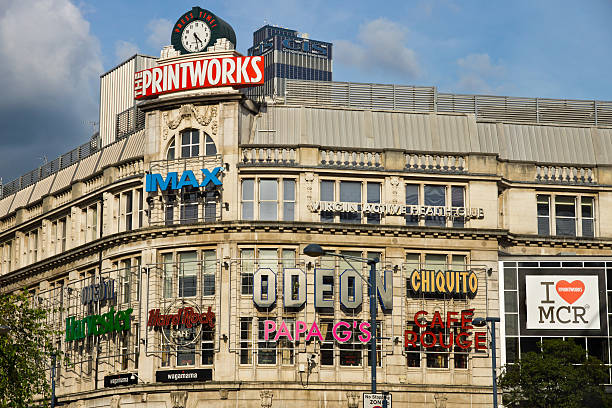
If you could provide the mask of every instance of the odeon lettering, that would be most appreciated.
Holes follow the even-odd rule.
[[[264,341],[277,341],[280,339],[285,338],[290,341],[298,341],[303,334],[305,337],[305,341],[309,341],[313,339],[318,339],[321,343],[325,340],[316,322],[309,325],[303,321],[296,321],[294,327],[293,331],[289,330],[288,325],[282,320],[279,326],[274,320],[264,320]],[[365,321],[360,322],[356,321],[349,322],[345,321],[337,321],[332,328],[332,334],[334,339],[341,343],[352,341],[358,341],[363,343],[367,343],[371,340],[370,323]],[[354,340],[353,337],[355,330],[359,331]]]
[[[179,179],[178,172],[169,172],[165,178],[160,174],[147,174],[145,180],[145,188],[146,192],[156,192],[158,188],[162,191],[169,190],[179,190],[187,186],[191,186],[195,188],[208,186],[211,183],[216,186],[222,185],[222,181],[219,179],[219,175],[223,172],[223,167],[217,167],[211,170],[205,169],[200,169],[204,180],[200,183],[198,181],[193,171],[189,170],[183,172]]]
[[[411,274],[409,281],[410,288],[415,294],[458,296],[475,296],[478,289],[478,279],[475,272],[471,271],[458,271],[446,270],[448,271],[423,269],[417,270],[415,269]]]
[[[101,315],[91,315],[84,318],[85,319],[78,320],[73,316],[66,318],[66,323],[65,342],[82,339],[88,336],[95,336],[114,332],[118,332],[130,330],[131,324],[131,320],[132,308],[122,311],[115,312],[114,307],[111,307],[109,312]]]
[[[447,349],[451,349],[455,346],[465,350],[473,348],[477,350],[487,350],[487,335],[486,331],[482,331],[474,332],[472,337],[472,323],[474,311],[470,309],[459,312],[446,312],[446,320],[443,320],[441,313],[435,310],[430,322],[428,319],[428,312],[421,310],[414,314],[414,324],[420,328],[420,333],[413,330],[406,330],[404,334],[404,343],[405,347],[419,347],[419,344],[426,349],[436,347],[441,347]],[[457,332],[450,328],[459,328]]]
[[[84,305],[90,304],[94,302],[103,302],[108,300],[115,299],[117,295],[115,289],[115,279],[108,279],[100,278],[100,283],[88,285],[81,290],[81,303]]]
[[[300,268],[284,268],[283,273],[283,307],[288,308],[301,308],[307,301],[306,287],[306,275]],[[259,268],[253,276],[253,300],[256,306],[263,308],[273,307],[277,299],[277,275],[271,268]],[[362,277],[350,268],[340,273],[340,290],[339,299],[342,306],[348,309],[355,309],[362,305],[363,301]],[[334,285],[335,273],[334,269],[315,268],[315,279],[314,302],[316,308],[334,308]],[[377,297],[382,308],[389,311],[393,308],[392,282],[394,272],[386,270],[377,275]]]

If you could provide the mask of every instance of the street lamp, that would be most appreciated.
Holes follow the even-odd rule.
[[[346,255],[338,254],[323,250],[321,246],[317,244],[309,244],[304,248],[303,253],[308,256],[313,257],[320,257],[324,255],[336,256],[345,260],[348,264],[368,285],[370,289],[370,321],[372,333],[370,341],[371,365],[371,393],[376,394],[376,374],[377,356],[376,345],[377,335],[376,322],[377,308],[376,297],[377,293],[376,270],[376,265],[380,259],[367,259]],[[370,267],[369,283],[365,277],[350,264],[349,260],[367,263]]]
[[[493,389],[493,407],[496,408],[498,407],[497,400],[497,391],[496,360],[496,337],[495,326],[496,322],[500,322],[500,317],[489,317],[483,318],[479,317],[474,319],[472,323],[475,327],[483,327],[489,323],[491,323],[491,338],[492,360],[492,367]]]

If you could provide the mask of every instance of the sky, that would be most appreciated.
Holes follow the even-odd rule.
[[[135,53],[158,56],[162,47],[169,44],[172,25],[181,14],[195,6],[210,10],[232,25],[236,33],[238,51],[244,53],[252,44],[252,32],[266,23],[285,27],[308,33],[312,39],[333,42],[333,80],[341,81],[435,86],[442,92],[554,98],[612,100],[612,0],[567,1],[535,0],[500,1],[490,0],[341,1],[297,0],[238,1],[234,0],[197,2],[178,0],[0,0],[0,176],[6,183],[86,142],[97,129],[99,109],[99,77]]]

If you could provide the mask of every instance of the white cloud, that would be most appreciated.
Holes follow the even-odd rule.
[[[170,34],[172,31],[173,23],[169,20],[161,18],[149,21],[147,25],[147,29],[149,33],[147,40],[148,44],[155,49],[160,50],[162,47],[170,44]]]
[[[334,57],[337,62],[344,65],[355,66],[366,72],[378,71],[384,73],[399,74],[413,78],[419,76],[420,70],[416,53],[407,46],[408,31],[400,25],[384,18],[379,18],[361,26],[358,36],[359,43],[342,40],[333,41],[334,45]]]
[[[103,69],[99,41],[90,33],[90,25],[80,10],[70,0],[4,0],[0,9],[0,87],[2,94],[0,101],[0,149],[3,159],[0,163],[0,174],[6,181],[30,170],[41,164],[38,158],[44,155],[51,158],[86,141],[91,134],[91,129],[84,126],[83,121],[97,120],[98,106],[99,77]]]
[[[120,40],[115,43],[115,55],[118,63],[122,62],[129,58],[135,54],[138,53],[139,49],[137,45],[133,43],[126,41]]]
[[[83,17],[80,11],[69,0],[7,0],[0,11],[0,80],[0,87],[3,91],[3,103],[14,103],[25,100],[32,101],[37,97],[51,96],[55,99],[59,96],[81,94],[91,88],[91,79],[99,76],[102,70],[101,55],[98,40],[89,33],[89,24]]]
[[[500,87],[495,87],[491,84],[496,82],[505,75],[505,67],[500,63],[496,64],[492,63],[490,56],[487,54],[470,54],[457,60],[457,64],[459,67],[459,79],[457,83],[457,87],[459,91],[466,92],[491,93],[496,91]]]

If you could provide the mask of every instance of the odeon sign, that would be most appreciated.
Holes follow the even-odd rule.
[[[211,171],[207,169],[200,169],[204,180],[200,183],[197,179],[193,171],[187,170],[182,173],[180,179],[178,176],[178,172],[169,172],[165,178],[160,174],[146,174],[145,183],[145,188],[146,192],[156,192],[158,188],[162,191],[170,189],[173,190],[179,190],[187,186],[191,186],[195,188],[204,187],[211,183],[216,186],[222,185],[222,182],[219,178],[219,174],[223,172],[223,167],[216,167]]]

